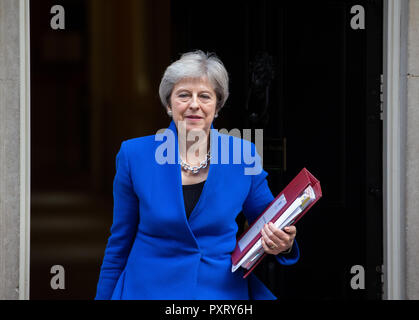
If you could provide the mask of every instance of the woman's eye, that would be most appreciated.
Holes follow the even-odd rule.
[[[180,98],[187,98],[188,96],[188,94],[186,93],[182,93],[178,95]]]
[[[208,95],[202,95],[200,96],[204,99],[210,99],[210,96]]]

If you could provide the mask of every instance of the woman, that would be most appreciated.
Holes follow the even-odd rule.
[[[114,184],[114,218],[98,282],[96,299],[273,299],[277,298],[252,274],[243,280],[243,270],[231,271],[231,252],[235,249],[237,229],[236,217],[242,210],[250,225],[274,198],[268,186],[266,178],[267,174],[261,167],[260,157],[256,156],[256,174],[246,174],[246,161],[227,161],[237,156],[235,146],[240,143],[244,158],[255,153],[255,145],[247,141],[218,133],[212,124],[228,97],[228,75],[221,61],[214,55],[206,55],[201,50],[185,54],[166,69],[160,85],[159,93],[162,102],[172,120],[169,126],[163,133],[124,141],[117,156]],[[299,257],[298,245],[294,240],[296,233],[295,226],[282,231],[271,225],[265,225],[261,232],[263,248],[269,254],[275,255],[280,264],[287,265],[295,263]],[[167,153],[160,152],[165,144]],[[170,155],[175,158],[170,161]]]

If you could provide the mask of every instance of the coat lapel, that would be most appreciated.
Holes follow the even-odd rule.
[[[179,148],[177,128],[173,119],[167,129],[173,132],[175,148],[174,146],[175,164],[169,165],[165,165],[166,169],[164,170],[163,174],[167,175],[167,179],[168,183],[167,188],[167,192],[174,192],[173,196],[169,197],[175,202],[175,207],[179,209],[176,214],[179,214],[178,219],[183,222],[183,225],[186,226],[188,231],[195,241],[198,246],[195,236],[192,229],[193,221],[197,216],[205,211],[205,204],[208,193],[212,190],[215,183],[218,167],[218,165],[210,162],[208,176],[203,188],[199,199],[188,220],[186,214],[184,202],[182,183]],[[210,130],[211,138],[210,142],[217,138],[218,134],[217,130]],[[210,148],[212,156],[213,155],[217,154],[214,144],[211,144]],[[213,124],[210,129],[214,129]]]

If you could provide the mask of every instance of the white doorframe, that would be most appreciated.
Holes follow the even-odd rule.
[[[384,266],[384,299],[394,300],[405,299],[406,295],[405,246],[405,175],[406,107],[407,89],[406,91],[407,43],[408,0],[384,0],[384,11],[383,50],[384,54],[383,67],[383,96],[384,100],[383,111],[383,205],[384,215],[383,220]]]
[[[19,0],[19,11],[20,65],[20,236],[19,269],[19,299],[29,299],[30,255],[30,31],[29,27],[30,21],[29,0]]]

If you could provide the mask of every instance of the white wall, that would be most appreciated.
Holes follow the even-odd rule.
[[[408,50],[407,75],[407,113],[406,156],[406,295],[407,299],[419,299],[419,0],[409,0],[409,7],[408,38],[407,52]]]
[[[0,0],[0,299],[17,299],[19,295],[19,267],[20,233],[20,155],[20,48],[19,8],[20,2],[15,0]]]

